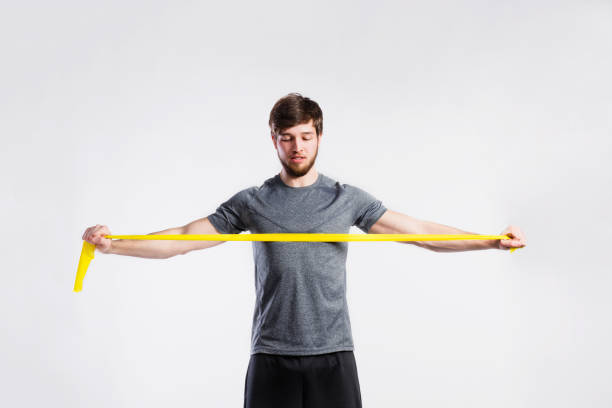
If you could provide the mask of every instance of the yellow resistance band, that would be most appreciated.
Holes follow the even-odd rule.
[[[264,241],[269,242],[273,241],[296,242],[331,242],[354,241],[430,241],[453,240],[480,239],[486,240],[513,239],[506,235],[449,234],[351,234],[329,233],[266,233],[264,234],[191,234],[169,235],[106,235],[105,238],[112,239],[155,240],[185,240],[208,241]],[[84,240],[78,265],[74,288],[74,292],[81,291],[84,278],[89,265],[94,256],[95,245]],[[519,248],[511,248],[511,252]]]

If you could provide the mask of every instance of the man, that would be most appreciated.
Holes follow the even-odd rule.
[[[256,298],[252,329],[251,354],[245,380],[244,403],[245,408],[306,407],[361,407],[361,398],[346,298],[346,258],[349,242],[254,242],[253,247],[255,268]],[[271,110],[269,121],[272,141],[282,166],[281,172],[260,184],[241,190],[219,206],[213,214],[180,227],[157,232],[152,234],[234,234],[248,230],[254,233],[348,233],[351,226],[356,226],[366,233],[416,234],[474,234],[446,226],[413,218],[387,209],[381,202],[368,193],[354,186],[340,183],[318,172],[314,166],[322,136],[322,112],[317,102],[293,92],[278,100]],[[225,241],[110,240],[101,237],[112,234],[106,226],[97,225],[86,230],[82,238],[96,245],[100,252],[151,258],[167,258],[220,244]],[[508,240],[484,240],[404,242],[438,252],[520,247],[525,246],[525,239],[519,228],[511,226],[502,232],[513,238]]]

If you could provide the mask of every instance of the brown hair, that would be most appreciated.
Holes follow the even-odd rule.
[[[296,125],[306,123],[313,119],[313,125],[316,130],[317,136],[321,135],[323,127],[323,118],[322,111],[316,102],[298,93],[290,93],[277,101],[270,112],[269,125],[272,132],[276,135],[280,132]]]

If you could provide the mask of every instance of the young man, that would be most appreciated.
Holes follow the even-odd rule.
[[[251,354],[245,380],[244,403],[245,408],[305,407],[361,407],[361,398],[346,296],[346,261],[348,242],[261,242],[253,241],[256,290],[256,304],[253,316]],[[414,218],[389,210],[372,195],[354,186],[340,183],[317,171],[314,166],[322,136],[322,112],[317,102],[293,92],[277,101],[270,114],[271,140],[278,154],[283,170],[261,184],[241,190],[219,206],[214,213],[181,227],[157,232],[152,234],[234,234],[248,230],[254,233],[348,233],[351,226],[356,226],[366,233],[430,234],[474,234],[462,230]],[[100,252],[151,258],[166,258],[217,245],[226,241],[184,241],[110,240],[101,237],[111,233],[107,226],[97,225],[86,230],[82,238],[94,244]],[[513,238],[508,240],[485,240],[404,242],[438,252],[520,247],[526,246],[524,236],[519,228],[511,226],[502,232]]]

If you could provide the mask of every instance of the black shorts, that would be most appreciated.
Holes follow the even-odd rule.
[[[340,351],[326,354],[303,356],[293,356],[258,353],[251,355],[245,381],[244,408],[362,408],[360,389],[355,359],[352,351]]]

